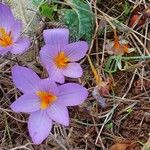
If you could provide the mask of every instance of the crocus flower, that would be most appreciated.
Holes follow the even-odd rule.
[[[40,79],[38,75],[33,71],[32,70],[25,67],[15,66],[12,69],[12,77],[13,81],[17,88],[21,90],[24,94],[11,104],[11,109],[16,112],[21,112],[28,113],[30,114],[28,122],[28,127],[29,133],[32,138],[33,142],[36,144],[40,144],[49,134],[51,130],[52,126],[52,120],[63,125],[68,126],[69,124],[69,117],[68,113],[67,106],[73,106],[81,104],[87,97],[88,95],[87,89],[82,86],[78,84],[72,83],[68,83],[63,85],[57,86],[55,82],[49,79]]]
[[[64,83],[64,76],[74,78],[82,77],[81,76],[83,72],[81,67],[79,63],[76,63],[76,60],[77,61],[84,57],[88,49],[88,45],[87,42],[83,41],[79,41],[74,43],[70,43],[69,45],[69,30],[67,29],[49,29],[43,31],[43,34],[46,45],[41,49],[40,54],[41,61],[47,70],[50,78],[55,81],[59,83]]]
[[[30,40],[29,39],[25,37],[21,37],[20,34],[21,34],[22,26],[21,21],[17,20],[15,20],[13,15],[9,7],[5,5],[0,3],[0,55],[4,55],[5,54],[9,51],[14,54],[20,54],[27,50],[30,44]]]

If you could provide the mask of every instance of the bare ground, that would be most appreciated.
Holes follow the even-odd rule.
[[[138,31],[127,27],[129,19],[129,15],[124,17],[124,8],[125,0],[111,0],[105,2],[96,0],[91,2],[96,18],[95,34],[88,54],[97,70],[101,73],[99,75],[105,80],[108,76],[113,82],[110,92],[110,94],[105,97],[107,105],[107,108],[102,108],[99,104],[93,97],[91,93],[96,85],[87,57],[80,61],[84,70],[84,76],[78,80],[67,79],[67,81],[79,82],[89,89],[89,97],[83,104],[77,107],[70,107],[69,109],[71,121],[69,127],[65,127],[58,124],[55,124],[49,137],[42,144],[37,146],[32,144],[27,129],[27,121],[28,115],[22,114],[17,114],[11,111],[9,107],[12,102],[21,94],[18,90],[14,88],[11,77],[11,67],[15,64],[25,65],[35,70],[42,78],[47,76],[46,71],[41,67],[37,56],[43,40],[41,34],[43,29],[43,25],[39,27],[38,31],[36,31],[36,37],[33,38],[33,43],[31,47],[31,51],[21,57],[10,56],[2,57],[0,59],[0,98],[1,96],[0,105],[0,141],[2,150],[26,150],[24,149],[33,150],[47,150],[51,149],[56,150],[61,150],[65,149],[70,150],[111,150],[112,145],[120,143],[123,144],[127,144],[126,149],[121,150],[138,150],[142,149],[144,143],[146,143],[149,137],[150,129],[150,60],[137,61],[132,63],[132,67],[125,71],[118,71],[110,75],[104,72],[104,66],[109,56],[103,49],[104,46],[107,39],[113,40],[113,33],[112,29],[108,29],[109,25],[104,27],[104,34],[99,34],[98,30],[100,27],[100,18],[107,18],[107,21],[118,20],[121,18],[122,22],[118,28],[118,33],[126,38],[130,43],[130,45],[136,48],[137,52],[134,52],[134,55],[150,54],[149,45],[150,40],[149,37],[149,22],[147,21]],[[131,5],[131,10],[140,3],[146,3],[144,0],[142,1],[126,1]],[[44,25],[44,28],[53,28],[55,25],[48,26]]]

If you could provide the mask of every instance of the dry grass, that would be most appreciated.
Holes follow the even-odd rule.
[[[118,71],[113,74],[107,74],[104,70],[104,66],[109,56],[106,53],[105,48],[106,40],[108,39],[112,40],[113,28],[117,28],[118,33],[124,36],[136,50],[137,51],[133,54],[137,56],[150,55],[150,37],[149,20],[142,26],[140,32],[127,26],[129,16],[124,17],[124,8],[123,10],[124,1],[118,0],[113,0],[105,2],[97,0],[87,0],[94,12],[96,19],[96,23],[92,41],[87,55],[92,61],[92,62],[100,76],[104,81],[108,77],[112,79],[113,81],[112,91],[110,95],[106,97],[107,107],[103,109],[93,97],[92,92],[96,85],[96,84],[87,56],[81,62],[84,72],[84,76],[77,80],[67,80],[78,82],[87,87],[89,91],[89,96],[85,103],[77,107],[69,107],[71,121],[69,127],[65,127],[58,124],[54,125],[52,132],[46,140],[41,145],[37,146],[32,143],[27,130],[27,120],[28,116],[24,114],[17,114],[11,111],[9,107],[14,100],[22,94],[13,86],[11,75],[11,67],[16,64],[18,64],[29,67],[36,71],[42,78],[47,76],[47,74],[39,64],[38,55],[43,39],[42,38],[42,31],[45,27],[49,28],[56,27],[51,22],[49,26],[42,24],[36,32],[35,36],[32,36],[32,45],[29,52],[20,57],[21,56],[15,56],[9,55],[4,57],[0,57],[0,138],[0,149],[5,150],[47,150],[51,149],[56,150],[97,150],[105,150],[110,148],[113,143],[129,143],[133,142],[132,148],[135,150],[139,150],[147,140],[150,132],[149,123],[150,125],[150,61],[146,60],[138,61],[132,65],[133,66],[126,71]],[[146,4],[145,0],[140,0],[136,2],[129,0],[126,2],[130,2],[131,11],[139,4]],[[101,27],[101,20],[105,20],[108,24],[103,27],[103,34],[99,34]],[[32,17],[31,19],[27,24],[25,28],[27,30],[34,20]],[[119,21],[122,16],[123,20],[122,23]],[[66,6],[69,3],[65,3]]]

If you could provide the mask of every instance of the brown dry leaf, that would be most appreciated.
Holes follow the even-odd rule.
[[[114,41],[111,41],[107,40],[106,43],[105,48],[108,54],[113,55],[113,54],[116,55],[124,55],[126,53],[130,53],[134,51],[135,50],[134,48],[130,48],[129,43],[129,42],[125,40],[121,37],[122,38],[119,38],[115,30],[114,33]]]
[[[106,99],[102,96],[107,96],[111,93],[110,92],[113,82],[110,78],[108,78],[104,81],[101,80],[99,84],[96,86],[92,92],[93,97],[98,101],[103,108],[107,106],[105,100]]]
[[[114,32],[114,44],[112,48],[112,52],[113,50],[114,54],[119,55],[125,55],[123,54],[128,53],[129,46],[128,43],[124,44],[122,44],[119,42],[119,38],[115,30]]]
[[[115,143],[117,144],[112,145],[110,149],[111,150],[127,150],[127,149],[129,145],[130,144],[119,143]]]
[[[101,96],[108,96],[110,93],[111,87],[113,83],[113,81],[109,78],[108,78],[104,81],[100,81],[102,82],[98,85],[99,93]]]
[[[105,108],[107,105],[105,101],[105,98],[100,95],[99,87],[97,85],[92,92],[92,95],[103,108]]]
[[[132,28],[136,29],[142,26],[142,24],[143,26],[149,16],[149,9],[147,8],[142,4],[139,5],[132,11],[131,16],[129,20],[128,26]]]

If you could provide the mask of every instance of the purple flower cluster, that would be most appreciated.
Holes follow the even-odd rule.
[[[81,77],[83,73],[82,69],[80,65],[77,61],[84,57],[88,49],[88,45],[85,41],[81,41],[69,44],[69,29],[49,29],[43,31],[44,40],[46,44],[40,51],[40,60],[42,64],[46,69],[50,77],[46,79],[40,79],[38,75],[34,71],[30,69],[25,67],[17,66],[17,65],[12,68],[12,77],[14,85],[24,94],[11,104],[11,109],[16,112],[20,112],[29,113],[28,127],[29,133],[32,139],[35,144],[40,144],[43,140],[47,138],[51,130],[53,122],[54,121],[63,125],[68,126],[69,124],[69,116],[67,107],[81,104],[88,96],[88,90],[81,85],[74,83],[68,83],[64,84],[65,80],[65,77],[77,78]],[[10,9],[6,5],[0,4],[0,54],[3,55],[9,51],[14,54],[20,54],[26,51],[30,44],[30,40],[27,38],[20,37],[21,31],[21,22],[15,20]]]

